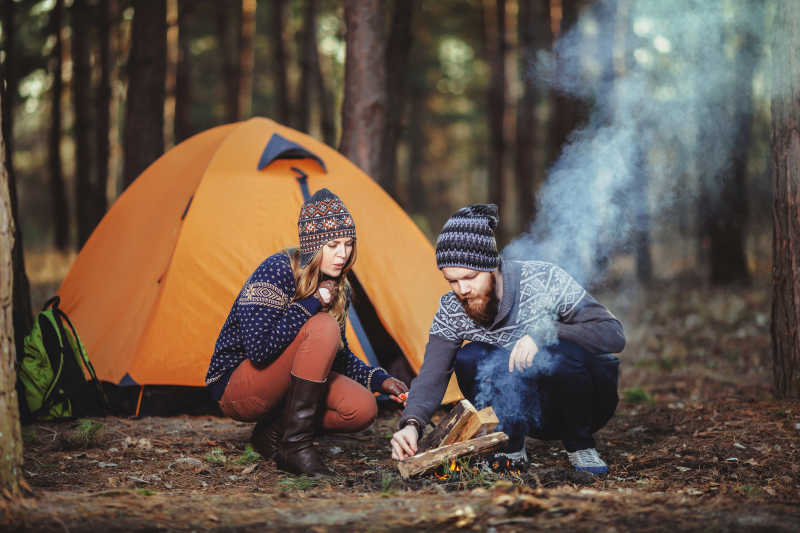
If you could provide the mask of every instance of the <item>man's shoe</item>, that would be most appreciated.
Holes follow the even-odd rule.
[[[595,448],[588,448],[572,452],[567,452],[570,462],[576,470],[599,476],[608,474],[608,466],[599,455]]]

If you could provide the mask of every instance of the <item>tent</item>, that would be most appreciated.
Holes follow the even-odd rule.
[[[264,258],[281,249],[297,245],[297,217],[303,198],[325,186],[341,197],[353,215],[357,227],[358,257],[353,270],[357,295],[366,295],[365,305],[355,305],[347,324],[346,334],[353,351],[365,361],[376,362],[388,344],[393,344],[415,374],[421,366],[428,331],[440,297],[449,289],[435,265],[433,247],[401,208],[372,180],[339,153],[315,139],[262,117],[207,130],[175,146],[145,170],[114,203],[80,252],[58,291],[62,307],[73,320],[101,380],[120,386],[153,385],[202,386],[218,333],[245,279]],[[461,395],[452,381],[444,401],[454,401]],[[379,325],[368,334],[363,322]]]

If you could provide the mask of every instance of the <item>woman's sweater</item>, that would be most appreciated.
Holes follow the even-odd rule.
[[[206,384],[215,400],[220,399],[233,371],[248,357],[257,366],[265,367],[277,359],[295,338],[308,319],[321,310],[321,302],[312,296],[292,301],[296,291],[296,285],[289,257],[280,251],[264,260],[247,280],[234,302],[217,340],[206,377]],[[335,356],[332,369],[358,382],[372,391],[380,391],[382,383],[389,375],[380,367],[370,367],[357,358],[348,347],[343,327],[341,327],[343,346]],[[351,303],[348,295],[347,307]]]

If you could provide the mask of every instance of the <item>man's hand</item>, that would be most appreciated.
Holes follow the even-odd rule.
[[[418,448],[417,444],[419,436],[415,425],[408,424],[396,433],[395,432],[391,440],[392,454],[392,458],[398,460],[415,455]]]
[[[393,377],[386,378],[382,384],[383,392],[387,393],[391,399],[399,403],[405,404],[405,400],[407,397],[408,387],[401,381]]]
[[[533,339],[529,335],[525,335],[517,341],[513,348],[509,358],[509,372],[513,372],[515,369],[522,371],[532,366],[535,355],[538,351],[538,347]]]

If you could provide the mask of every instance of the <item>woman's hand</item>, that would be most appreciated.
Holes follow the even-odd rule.
[[[404,405],[409,388],[403,382],[393,377],[386,378],[382,384],[383,392],[387,393],[390,397],[393,400]]]
[[[321,302],[323,311],[327,311],[336,297],[338,290],[338,284],[333,280],[328,279],[321,282],[313,295],[317,299]]]

